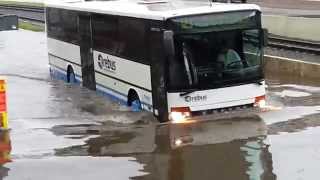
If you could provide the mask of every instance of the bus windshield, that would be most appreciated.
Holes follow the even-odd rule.
[[[225,31],[239,29],[249,29],[258,28],[260,25],[261,14],[256,11],[242,11],[238,12],[232,12],[218,13],[199,15],[180,17],[174,18],[169,20],[169,25],[176,33],[183,34],[198,33],[202,33],[216,31]]]
[[[203,90],[249,83],[255,82],[259,83],[263,77],[262,64],[262,59],[263,53],[261,39],[261,32],[260,13],[256,11],[242,11],[238,12],[232,12],[217,14],[208,14],[192,16],[179,17],[168,20],[168,25],[174,32],[175,54],[175,58],[169,61],[169,91],[184,91]]]
[[[247,23],[247,28],[240,23],[239,27],[233,25],[227,28],[222,25],[218,25],[218,31],[214,31],[214,25],[206,28],[198,28],[201,26],[194,26],[196,29],[188,28],[186,33],[182,28],[183,33],[175,33],[175,58],[169,61],[169,90],[174,91],[201,90],[223,87],[255,82],[259,82],[263,77],[262,66],[262,48],[260,34],[260,29],[253,23]],[[242,18],[237,18],[244,22],[250,22]],[[203,23],[196,22],[199,24],[205,24]],[[236,22],[235,20],[231,22]]]

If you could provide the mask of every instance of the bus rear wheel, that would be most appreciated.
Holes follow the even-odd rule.
[[[67,82],[70,83],[76,83],[75,72],[74,74],[73,68],[69,66],[68,68],[67,75]]]
[[[141,111],[142,109],[142,107],[141,102],[137,93],[133,90],[131,91],[130,89],[128,97],[128,104],[127,102],[128,106],[130,106],[132,110],[132,111],[137,112]]]

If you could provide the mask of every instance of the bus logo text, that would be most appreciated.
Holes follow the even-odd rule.
[[[207,96],[206,95],[202,96],[198,95],[199,96],[192,96],[194,97],[190,96],[185,96],[185,98],[184,98],[186,102],[193,102],[206,101],[207,100]]]
[[[100,53],[98,56],[98,65],[100,68],[101,69],[102,69],[114,72],[115,70],[116,72],[116,62],[109,59],[108,57],[104,58],[103,57]]]

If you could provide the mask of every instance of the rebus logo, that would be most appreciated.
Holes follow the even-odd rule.
[[[185,98],[184,98],[186,102],[193,102],[206,101],[207,100],[207,96],[206,95],[202,96],[198,96],[200,95],[196,96],[185,96]]]
[[[103,57],[100,53],[98,56],[98,65],[100,68],[101,69],[111,71],[113,72],[116,71],[116,62],[109,59],[108,57],[104,58]]]

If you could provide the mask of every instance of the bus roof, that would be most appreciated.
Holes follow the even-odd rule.
[[[73,0],[68,2],[55,1],[47,2],[46,5],[48,7],[53,7],[65,9],[105,14],[118,15],[123,16],[157,20],[164,20],[175,17],[190,15],[224,12],[234,11],[251,10],[255,10],[260,11],[259,6],[253,4],[217,3],[211,3],[202,1],[188,1],[152,0],[121,0],[99,1],[78,1]]]

